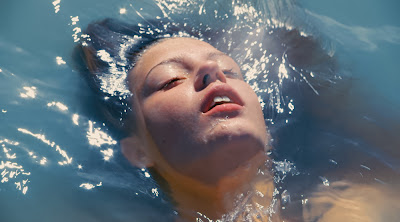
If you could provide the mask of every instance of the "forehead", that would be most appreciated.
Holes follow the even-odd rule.
[[[177,54],[189,55],[198,53],[214,51],[219,51],[209,44],[203,41],[191,38],[185,38],[180,37],[176,38],[172,38],[163,40],[157,44],[149,48],[142,56],[141,60],[144,61],[150,57],[153,61],[158,56],[160,60],[169,59],[165,57],[171,56],[175,56]]]
[[[169,38],[171,39],[162,40],[149,48],[143,54],[130,74],[130,79],[134,78],[136,82],[140,81],[144,75],[146,75],[152,67],[164,61],[177,56],[198,58],[202,56],[205,56],[213,52],[219,52],[216,48],[205,42],[200,40],[189,38]]]

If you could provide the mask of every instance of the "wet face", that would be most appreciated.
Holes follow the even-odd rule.
[[[259,155],[265,155],[265,149],[270,149],[266,146],[269,137],[267,133],[261,108],[255,93],[243,79],[240,69],[233,59],[203,41],[187,38],[171,38],[160,42],[151,47],[142,55],[134,69],[130,72],[128,81],[130,88],[133,93],[138,115],[144,122],[138,129],[146,133],[145,139],[149,150],[148,154],[152,160],[156,169],[161,171],[167,167],[185,176],[207,183],[214,183],[237,168],[247,164],[251,164],[250,160]]]

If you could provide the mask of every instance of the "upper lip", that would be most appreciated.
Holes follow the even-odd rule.
[[[214,100],[215,97],[220,96],[220,97],[227,96],[231,100],[230,103],[234,103],[239,105],[242,106],[244,105],[242,100],[240,96],[238,94],[232,87],[227,84],[213,84],[208,91],[204,97],[201,107],[201,111],[204,113],[208,112],[212,107]]]

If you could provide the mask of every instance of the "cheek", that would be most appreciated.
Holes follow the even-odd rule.
[[[251,89],[251,87],[247,85],[249,92],[248,90],[248,95],[251,105],[251,112],[255,113],[253,117],[256,118],[258,123],[262,125],[263,128],[265,128],[265,121],[262,109],[258,97],[255,92]]]
[[[186,89],[186,92],[174,91],[169,92],[161,92],[160,95],[155,95],[145,100],[142,105],[146,124],[150,133],[151,133],[154,139],[170,137],[174,137],[180,134],[192,124],[196,117],[196,105],[193,100],[191,94]]]
[[[197,104],[190,94],[191,93],[177,94],[172,95],[168,94],[163,94],[166,95],[147,99],[143,104],[143,112],[147,130],[150,135],[152,140],[156,146],[155,148],[166,162],[170,165],[175,167],[183,162],[183,160],[189,160],[192,153],[190,149],[187,149],[193,141],[193,138],[196,133],[196,125],[198,125],[200,108],[197,111]]]
[[[152,101],[146,102],[143,107],[143,110],[145,118],[147,123],[156,123],[160,124],[164,123],[169,122],[172,117],[173,119],[176,114],[177,116],[178,111],[179,111],[175,104],[169,102],[169,101],[164,100],[156,101],[158,100],[154,100]]]
[[[263,113],[260,102],[259,103],[258,97],[251,87],[246,83],[243,82],[237,85],[237,89],[240,89],[241,92],[239,92],[243,97],[245,100],[247,108],[246,110],[248,117],[255,127],[260,134],[266,134],[266,129],[265,120],[263,114]]]
[[[258,97],[254,91],[251,87],[251,86],[246,83],[242,81],[239,81],[232,84],[233,87],[239,91],[239,93],[253,111],[258,110],[262,113],[261,106],[260,101],[259,103]]]

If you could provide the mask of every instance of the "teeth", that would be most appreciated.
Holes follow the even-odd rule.
[[[232,102],[230,98],[227,96],[218,96],[214,97],[213,101],[209,108],[210,109],[211,109],[218,104],[227,103],[228,103]]]
[[[230,98],[226,96],[221,96],[223,97],[217,96],[216,96],[213,101],[214,103],[225,102],[231,102]]]

